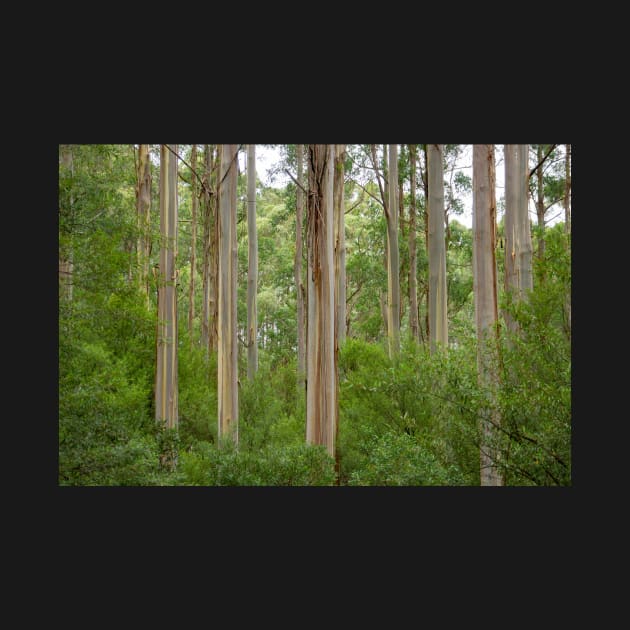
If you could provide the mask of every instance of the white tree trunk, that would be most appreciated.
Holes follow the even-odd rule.
[[[397,144],[389,145],[388,200],[388,205],[386,214],[387,228],[388,291],[387,310],[387,321],[389,356],[393,358],[398,355],[400,348],[400,283],[399,276],[400,270],[398,236],[398,214],[399,210],[398,197],[398,161]]]
[[[248,350],[247,366],[249,380],[253,380],[258,369],[257,324],[257,289],[258,267],[258,251],[256,217],[256,178],[255,145],[249,143],[247,157],[247,195],[248,213],[247,217],[248,235],[248,270],[247,293],[247,328]]]
[[[417,278],[416,231],[416,144],[409,145],[410,168],[411,166],[410,185],[409,234],[409,258],[410,262],[409,277],[409,294],[410,312],[409,316],[410,334],[412,338],[415,342],[419,342],[418,304],[417,297]]]
[[[443,154],[443,145],[427,144],[428,198],[429,229],[428,236],[429,258],[429,314],[430,348],[432,354],[438,345],[446,349],[448,344],[446,260],[444,217]]]
[[[158,286],[158,319],[157,364],[155,410],[157,422],[165,428],[170,429],[178,427],[178,399],[177,306],[177,272],[176,267],[178,226],[177,189],[177,145],[161,145],[160,176],[160,227],[161,241]]]
[[[473,145],[473,287],[477,336],[477,356],[479,385],[490,393],[488,408],[482,410],[480,456],[481,486],[503,485],[502,477],[496,464],[498,460],[498,450],[495,445],[498,433],[496,429],[500,422],[495,396],[498,379],[496,364],[498,347],[497,332],[498,309],[497,302],[497,274],[495,254],[496,240],[496,215],[494,145]]]
[[[295,262],[295,279],[297,306],[297,362],[298,382],[301,388],[304,386],[304,382],[306,370],[305,363],[305,327],[306,323],[305,319],[304,306],[305,291],[302,279],[303,233],[303,192],[300,186],[304,186],[303,179],[303,144],[297,144],[297,181],[301,185],[297,186],[296,195],[296,239]]]
[[[197,191],[197,182],[195,173],[191,173],[191,199],[192,211],[191,224],[192,228],[191,243],[190,270],[189,303],[188,325],[191,347],[193,343],[193,325],[195,313],[195,286],[196,264],[197,219],[198,200]],[[197,166],[197,145],[193,143],[191,153],[191,163],[192,167],[196,172]]]
[[[335,145],[308,145],[309,161],[309,187],[307,224],[308,230],[308,306],[309,314],[307,340],[307,396],[306,439],[308,443],[324,445],[331,456],[335,457],[335,441],[337,410],[337,371],[334,348],[334,286],[333,203]]]
[[[344,171],[345,145],[336,145],[334,183],[335,260],[335,298],[336,320],[335,324],[336,344],[337,349],[344,343],[346,335],[346,262],[345,223],[344,188]]]
[[[137,215],[139,235],[137,246],[138,267],[140,271],[139,276],[139,282],[140,290],[145,294],[147,306],[149,305],[150,288],[149,283],[149,262],[151,245],[150,228],[151,184],[151,164],[149,156],[149,144],[140,144],[138,151],[137,198]]]
[[[231,437],[238,445],[238,357],[237,334],[237,247],[236,221],[237,199],[237,144],[222,145],[221,153],[219,223],[218,246],[219,252],[218,269],[219,273],[218,292],[218,439]]]
[[[515,301],[526,299],[533,286],[532,271],[532,246],[530,224],[528,212],[528,144],[505,145],[504,149],[505,159],[505,199],[506,203],[505,218],[505,286],[506,292],[511,292]],[[508,328],[514,332],[517,327],[511,316],[506,312],[505,317]]]

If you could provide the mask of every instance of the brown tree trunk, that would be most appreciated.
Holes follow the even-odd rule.
[[[346,260],[345,229],[344,184],[344,173],[345,145],[336,145],[334,180],[334,219],[335,227],[334,231],[335,247],[335,337],[336,341],[335,348],[337,353],[339,347],[344,343],[346,335],[346,274],[345,270]]]
[[[303,192],[301,186],[304,185],[303,180],[303,144],[297,144],[297,180],[299,184],[296,191],[296,235],[295,268],[294,266],[297,307],[297,361],[298,385],[303,389],[306,370],[305,363],[305,315],[304,311],[305,289],[302,280],[303,234]]]
[[[335,362],[334,339],[334,286],[333,201],[335,145],[308,145],[309,186],[307,228],[308,271],[307,275],[309,315],[307,337],[307,391],[306,442],[313,444],[323,444],[331,456],[335,457],[335,446],[337,407],[337,366]]]
[[[416,144],[409,144],[409,153],[411,172],[410,177],[411,181],[409,217],[409,262],[410,266],[409,273],[409,297],[410,309],[409,316],[410,334],[412,339],[418,343],[420,339],[419,334],[417,287],[416,222]]]
[[[565,174],[565,194],[564,199],[565,221],[565,231],[569,234],[571,230],[570,224],[571,220],[571,209],[570,205],[571,191],[571,145],[566,143]]]
[[[247,342],[248,346],[247,359],[248,380],[253,380],[258,369],[257,325],[257,298],[258,258],[257,229],[256,224],[256,177],[255,144],[249,144],[247,155],[247,197],[248,211],[247,215],[248,237],[248,270],[247,293]]]
[[[400,353],[400,261],[398,241],[398,167],[397,144],[389,145],[389,196],[388,211],[386,215],[387,225],[388,290],[388,327],[389,355],[392,359]]]
[[[238,358],[237,329],[237,243],[236,224],[237,202],[237,144],[222,145],[221,156],[220,185],[219,239],[218,326],[218,438],[231,438],[238,445]]]
[[[197,188],[197,183],[195,174],[191,172],[191,198],[192,212],[191,223],[192,227],[190,265],[189,305],[188,321],[188,325],[191,347],[193,344],[193,325],[195,313],[195,284],[196,266],[197,214],[198,203]],[[197,145],[193,143],[191,153],[191,163],[192,167],[196,172],[197,166]]]
[[[140,289],[146,296],[147,308],[149,304],[150,291],[149,280],[149,267],[151,248],[150,219],[151,195],[151,166],[148,144],[140,144],[138,151],[138,164],[136,198],[138,229],[139,235],[137,245],[137,251],[139,274],[139,283]]]
[[[178,400],[177,305],[177,272],[176,268],[177,248],[177,223],[178,219],[177,196],[177,145],[161,145],[160,176],[160,227],[161,241],[158,286],[158,315],[157,364],[155,402],[156,421],[162,429],[176,429],[178,425]],[[177,452],[170,448],[161,453],[161,465],[173,470],[177,462]]]
[[[497,281],[495,251],[496,225],[494,145],[473,145],[473,288],[475,304],[475,316],[478,346],[477,351],[478,377],[480,386],[489,392],[488,406],[481,411],[480,475],[482,486],[496,486],[503,485],[502,475],[498,466],[499,452],[496,443],[500,418],[496,404],[496,389],[498,385],[498,373],[496,367],[498,348],[498,330]]]

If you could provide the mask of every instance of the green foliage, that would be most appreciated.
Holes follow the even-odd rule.
[[[304,443],[284,447],[268,446],[256,451],[237,450],[231,442],[224,442],[219,449],[200,443],[193,451],[181,453],[179,484],[185,485],[230,486],[306,486],[333,485],[335,478],[334,461],[327,453],[323,446],[312,446]]]

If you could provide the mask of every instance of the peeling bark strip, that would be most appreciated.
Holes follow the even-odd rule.
[[[400,353],[400,269],[398,235],[398,216],[399,212],[398,193],[398,163],[397,144],[389,145],[389,158],[388,191],[388,206],[386,214],[387,228],[387,260],[388,282],[387,315],[387,327],[388,335],[389,355],[392,359]]]
[[[303,234],[303,192],[301,187],[303,184],[303,144],[297,144],[297,180],[299,184],[296,188],[296,242],[295,265],[295,282],[297,298],[297,344],[298,354],[297,359],[298,383],[300,387],[304,386],[305,371],[305,324],[304,303],[305,291],[302,279]]]
[[[530,226],[528,211],[528,144],[519,145],[505,145],[505,198],[506,202],[505,219],[505,289],[507,293],[512,293],[513,299],[518,300],[526,299],[527,293],[533,289],[532,266],[532,246]],[[506,311],[505,320],[508,327],[513,333],[518,328],[510,315]]]
[[[308,270],[307,278],[309,315],[307,337],[307,394],[306,441],[312,444],[323,444],[331,456],[335,456],[335,425],[337,414],[337,371],[334,348],[334,304],[333,198],[335,145],[308,145],[309,188],[307,226]]]
[[[446,349],[448,345],[446,259],[444,215],[443,166],[442,158],[443,154],[443,145],[429,144],[427,150],[428,192],[429,230],[428,236],[429,254],[429,317],[430,351],[434,352],[438,344]]]
[[[220,180],[222,182],[220,191],[219,234],[218,333],[218,438],[231,437],[238,445],[238,398],[237,295],[237,245],[236,222],[237,198],[237,163],[236,159],[237,145],[222,145]]]
[[[497,340],[497,324],[498,316],[495,248],[496,231],[495,171],[494,156],[494,145],[473,145],[473,284],[477,338],[478,384],[492,392],[488,407],[482,411],[480,461],[481,486],[503,485],[502,477],[497,466],[498,452],[493,443],[496,439],[496,432],[492,427],[500,425],[500,418],[496,406],[494,393],[498,383],[498,375],[495,368],[498,349]]]
[[[177,150],[177,145],[161,145],[160,176],[160,225],[161,241],[158,286],[158,316],[157,367],[155,405],[156,420],[165,428],[172,429],[178,426],[177,340],[177,302],[176,287],[177,223],[178,216],[177,203],[177,159],[174,154]]]
[[[249,143],[247,155],[247,202],[248,212],[247,216],[248,238],[248,270],[247,293],[247,322],[248,356],[247,363],[248,379],[253,380],[258,367],[257,330],[257,288],[258,266],[258,252],[256,218],[256,178],[255,145]]]

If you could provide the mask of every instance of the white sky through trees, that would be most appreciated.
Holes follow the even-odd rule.
[[[272,183],[268,172],[282,160],[280,147],[272,148],[257,144],[256,151],[257,177],[267,186],[281,188],[291,181],[289,177],[282,173],[276,174]],[[504,170],[503,145],[495,145],[496,175],[496,191],[498,220],[503,216],[503,208],[500,201],[504,194]],[[464,207],[462,216],[449,212],[449,221],[454,219],[470,228],[472,227],[472,193],[464,193],[459,195]],[[461,172],[472,180],[472,145],[463,145],[463,150],[457,160],[456,169]],[[565,219],[561,201],[547,210],[546,217],[546,226],[550,226]],[[530,197],[529,202],[530,219],[533,225],[537,223],[535,204]],[[245,162],[245,154],[241,150],[239,157],[241,170],[244,170]],[[446,171],[444,177],[447,182],[448,173]]]

